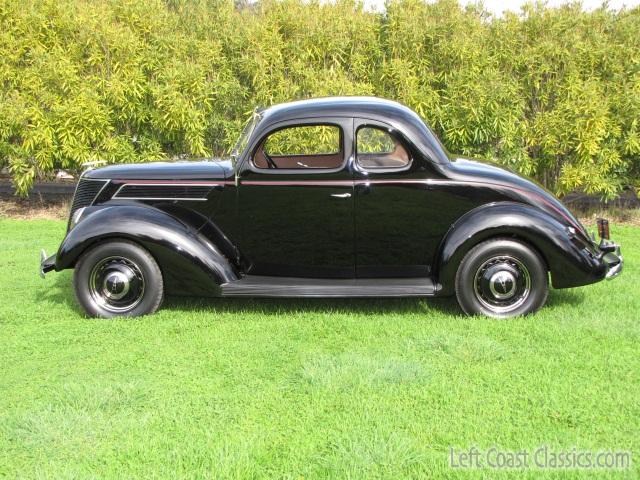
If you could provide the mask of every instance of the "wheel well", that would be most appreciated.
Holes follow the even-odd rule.
[[[166,273],[162,264],[158,260],[158,259],[151,250],[139,242],[127,237],[117,236],[115,235],[111,237],[103,237],[92,242],[83,249],[77,256],[71,266],[71,268],[75,268],[79,259],[92,249],[104,244],[112,242],[122,242],[132,244],[142,249],[150,255],[157,264],[163,278],[166,278]]]
[[[210,296],[219,296],[216,290],[223,281],[209,277],[218,272],[211,272],[204,267],[199,266],[165,246],[157,245],[153,242],[149,242],[148,246],[134,238],[115,234],[113,235],[96,239],[84,247],[68,268],[75,268],[80,259],[93,248],[113,242],[122,242],[137,246],[147,252],[155,262],[160,270],[164,283],[165,293],[171,295],[189,295]],[[176,259],[181,262],[178,266],[173,262],[167,262],[162,249],[166,249],[167,255],[176,255]]]
[[[547,272],[550,272],[549,261],[539,248],[532,242],[528,239],[516,234],[508,234],[510,235],[501,234],[482,239],[481,241],[477,242],[468,249],[467,252],[479,244],[489,240],[506,239],[515,240],[525,245],[535,252],[543,262],[545,268]]]
[[[130,238],[118,236],[114,236],[110,237],[104,237],[95,240],[91,242],[86,246],[82,250],[76,257],[70,266],[71,268],[75,268],[78,260],[90,250],[100,245],[107,243],[116,241],[128,243],[133,244],[143,249],[151,255],[159,266],[160,265],[157,259],[150,250],[140,243]]]
[[[453,286],[458,269],[463,259],[473,248],[482,243],[493,240],[502,239],[514,240],[519,242],[531,249],[541,260],[546,271],[550,273],[550,265],[548,259],[537,245],[523,235],[518,235],[517,232],[493,232],[485,236],[481,235],[471,239],[459,246],[458,250],[460,255],[456,263],[445,265],[438,264],[436,273],[440,286],[442,295],[450,295],[454,291]]]

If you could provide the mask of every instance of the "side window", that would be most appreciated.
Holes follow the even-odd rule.
[[[366,126],[358,129],[356,137],[357,161],[360,166],[367,169],[388,168],[401,168],[409,165],[411,158],[407,150],[402,143],[388,132],[382,128]]]
[[[272,133],[261,144],[254,155],[253,161],[256,168],[269,169],[332,169],[340,167],[343,163],[342,134],[340,127],[333,125],[306,125],[285,128]]]

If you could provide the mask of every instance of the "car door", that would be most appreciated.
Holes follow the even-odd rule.
[[[358,118],[354,122],[354,146],[356,275],[361,278],[388,277],[411,277],[430,276],[430,250],[434,249],[439,238],[433,223],[433,212],[429,211],[427,179],[430,175],[428,167],[419,157],[415,149],[400,132],[382,122]]]
[[[320,120],[302,120],[274,125],[257,141],[238,176],[238,217],[243,226],[239,245],[240,253],[248,262],[248,274],[318,278],[353,278],[355,274],[353,177],[347,161],[352,154],[352,119],[336,118],[324,118]]]

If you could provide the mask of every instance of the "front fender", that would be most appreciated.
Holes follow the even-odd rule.
[[[217,246],[196,230],[163,211],[147,206],[119,206],[100,207],[88,213],[75,227],[70,230],[61,245],[56,256],[55,267],[56,271],[74,267],[81,254],[93,245],[111,238],[119,238],[131,240],[146,248],[156,260],[163,274],[166,289],[168,293],[202,295],[218,295],[218,285],[238,279],[238,272]]]
[[[553,288],[566,288],[594,283],[604,278],[606,270],[597,253],[587,242],[579,241],[572,237],[566,226],[545,212],[529,205],[509,202],[486,204],[469,212],[456,221],[450,228],[440,245],[435,264],[435,274],[442,287],[441,294],[454,294],[455,276],[459,265],[466,253],[476,245],[487,239],[499,237],[512,237],[529,244],[542,256],[551,274]]]

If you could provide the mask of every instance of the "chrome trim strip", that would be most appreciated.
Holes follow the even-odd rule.
[[[111,180],[109,179],[101,179],[87,178],[83,178],[84,172],[79,178],[79,180],[89,181],[100,182],[107,182],[107,183]]]
[[[185,180],[160,180],[126,179],[112,178],[108,179],[118,184],[123,183],[128,185],[143,186],[150,185],[154,186],[158,185],[163,186],[172,186],[176,185],[193,186],[218,186],[227,183],[231,184],[234,183],[223,180],[207,181]]]
[[[263,186],[312,186],[335,187],[350,187],[364,185],[376,184],[391,185],[395,184],[400,185],[429,185],[431,182],[427,179],[369,179],[347,180],[287,180],[283,181],[279,180],[244,180],[240,179],[240,185]]]

